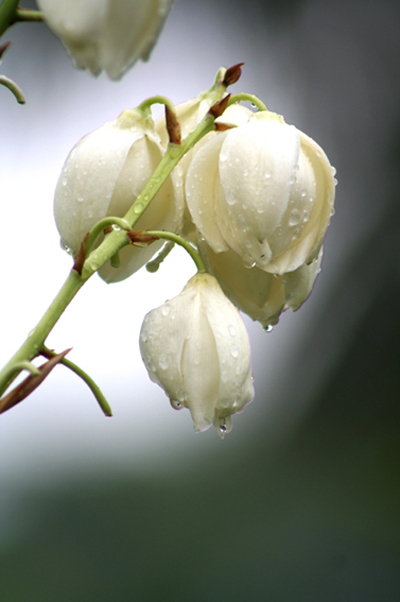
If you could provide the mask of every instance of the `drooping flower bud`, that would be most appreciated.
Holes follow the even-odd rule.
[[[215,254],[233,249],[241,258],[244,265],[249,268],[256,266],[263,271],[280,275],[296,270],[305,263],[310,263],[318,256],[331,215],[334,198],[334,185],[333,170],[323,150],[310,138],[292,126],[285,124],[281,117],[268,111],[260,111],[252,116],[247,123],[214,137],[205,144],[193,158],[186,177],[186,199],[193,222]]]
[[[231,414],[241,411],[254,397],[250,359],[250,345],[246,329],[238,311],[223,293],[216,279],[207,273],[198,273],[188,283],[180,294],[146,315],[141,329],[140,340],[141,354],[151,379],[164,389],[175,409],[186,407],[190,410],[196,431],[203,431],[212,424],[223,434],[231,429]]]
[[[86,233],[100,220],[107,216],[123,217],[152,175],[164,153],[154,127],[152,119],[143,115],[140,110],[123,111],[115,121],[108,123],[81,139],[69,155],[63,167],[55,192],[54,211],[57,228],[61,236],[62,245],[70,249],[72,254],[76,254]],[[153,229],[174,231],[181,219],[183,204],[182,185],[177,175],[173,174],[164,183],[162,187],[135,226],[137,230]],[[163,240],[142,248],[127,246],[120,251],[120,266],[114,269],[108,261],[99,271],[100,276],[109,283],[125,279],[139,269],[161,248]]]
[[[213,95],[207,91],[200,94],[198,97],[176,106],[176,115],[180,125],[182,138],[186,138],[189,133],[194,130],[199,123],[207,114],[214,101]],[[242,125],[247,122],[253,112],[243,106],[238,104],[233,104],[227,108],[221,117],[216,120],[216,124],[220,122],[234,126]],[[207,141],[215,136],[216,132],[210,132],[199,141],[180,161],[176,169],[178,174],[182,176],[184,185],[187,172],[191,162],[194,156]],[[195,227],[186,205],[185,206],[183,216],[183,235],[194,243],[195,237]],[[166,126],[165,116],[163,115],[155,121],[155,128],[160,137],[162,145],[166,149],[169,141]]]
[[[45,20],[49,26],[62,41],[77,68],[87,69],[96,75],[105,70],[112,79],[117,79],[140,58],[147,60],[167,16],[173,0],[38,0],[38,7],[43,11]]]
[[[281,313],[289,308],[295,311],[302,305],[311,292],[315,280],[319,272],[322,255],[322,249],[317,257],[309,264],[305,263],[295,270],[281,275],[268,273],[256,267],[249,269],[244,266],[241,257],[232,250],[216,253],[202,240],[199,249],[208,271],[215,276],[227,297],[242,311],[258,322],[265,328],[275,325],[278,321]]]

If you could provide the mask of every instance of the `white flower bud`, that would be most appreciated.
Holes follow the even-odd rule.
[[[264,328],[276,324],[281,313],[288,308],[295,311],[302,305],[311,292],[315,280],[319,271],[322,255],[322,248],[317,258],[309,264],[304,263],[295,271],[286,273],[282,276],[266,272],[256,267],[246,268],[240,256],[232,250],[215,254],[205,242],[200,242],[200,252],[208,271],[215,276],[227,297],[242,311],[255,320],[259,321]]]
[[[167,16],[173,0],[38,0],[38,7],[43,11],[45,20],[54,33],[60,38],[73,60],[76,67],[89,70],[96,75],[105,70],[112,79],[117,79],[140,58],[147,60]]]
[[[188,283],[180,294],[146,315],[141,329],[140,340],[141,354],[151,379],[164,389],[175,409],[186,407],[190,410],[196,431],[203,431],[213,424],[222,435],[231,429],[231,414],[241,411],[254,397],[254,391],[251,372],[250,345],[246,329],[238,311],[224,295],[216,279],[207,273],[198,273]]]
[[[181,129],[181,133],[182,139],[186,138],[196,127],[207,114],[215,99],[213,95],[207,91],[200,94],[198,97],[176,106],[176,113]],[[216,119],[216,123],[221,122],[229,125],[236,126],[246,123],[253,113],[244,106],[237,104],[233,104],[225,110],[223,114],[220,118]],[[178,173],[182,176],[184,185],[187,172],[193,157],[208,140],[216,135],[216,132],[210,132],[205,136],[188,152],[184,156],[180,161],[177,167]],[[186,204],[184,208],[182,234],[193,243],[195,239],[195,228]],[[155,130],[159,135],[163,146],[166,150],[169,142],[168,133],[166,127],[165,115],[163,115],[155,121]]]
[[[264,271],[281,275],[296,270],[305,263],[309,263],[318,256],[331,215],[334,198],[334,185],[333,170],[324,152],[313,140],[292,126],[285,124],[281,117],[267,111],[260,111],[252,116],[246,123],[210,139],[193,158],[186,177],[186,199],[193,221],[200,233],[215,253],[225,252],[231,249],[240,255],[246,267],[256,266]]]
[[[54,211],[57,228],[61,236],[62,245],[70,249],[73,255],[78,251],[85,235],[98,221],[107,216],[123,217],[145,186],[162,158],[164,151],[154,130],[154,124],[151,118],[146,118],[139,110],[123,111],[115,121],[108,123],[81,139],[69,155],[63,167],[55,192]],[[153,229],[174,231],[181,219],[183,207],[183,199],[181,183],[176,175],[171,175],[164,183],[162,187],[135,226],[137,230]],[[120,251],[120,266],[114,269],[108,261],[98,272],[106,282],[116,282],[128,277],[145,264],[161,247],[164,242],[160,241],[143,248],[127,246]]]

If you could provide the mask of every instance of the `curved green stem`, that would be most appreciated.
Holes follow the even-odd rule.
[[[148,112],[153,104],[162,104],[166,106],[175,114],[176,114],[175,106],[171,100],[167,97],[159,95],[156,95],[148,98],[139,105],[138,105],[137,109],[144,112]]]
[[[205,272],[206,270],[205,266],[197,250],[190,243],[180,236],[171,232],[152,230],[147,231],[147,233],[158,238],[168,240],[173,242],[179,245],[185,249],[189,254],[193,260],[199,272]]]
[[[239,94],[232,95],[229,100],[228,105],[229,106],[236,103],[240,102],[249,101],[254,105],[261,111],[266,111],[268,110],[265,104],[256,96],[252,94],[246,93],[237,93]]]
[[[59,363],[65,366],[73,372],[85,382],[92,392],[104,414],[108,417],[112,417],[112,411],[106,399],[101,390],[92,378],[83,370],[76,364],[65,358],[63,358]],[[57,355],[49,349],[44,346],[40,354],[49,359]]]
[[[85,244],[86,248],[86,252],[90,251],[98,236],[102,233],[104,229],[110,226],[116,225],[123,230],[130,230],[130,225],[125,219],[117,217],[110,217],[103,218],[103,219],[96,223],[91,230]]]
[[[3,75],[0,75],[0,85],[2,85],[8,88],[13,94],[19,104],[25,104],[26,102],[25,98],[22,91],[19,87],[14,81]]]

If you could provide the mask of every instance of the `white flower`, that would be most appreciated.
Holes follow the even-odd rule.
[[[200,243],[200,251],[208,271],[215,276],[227,297],[242,311],[255,320],[259,321],[264,328],[274,325],[278,322],[280,314],[288,308],[295,311],[302,305],[311,292],[315,280],[319,272],[322,255],[322,249],[317,257],[308,264],[304,263],[294,271],[279,275],[266,272],[256,267],[250,269],[245,267],[240,256],[232,250],[215,254],[204,241]]]
[[[310,138],[292,126],[285,124],[281,117],[268,111],[260,111],[252,116],[246,123],[210,139],[193,158],[187,173],[185,190],[188,207],[195,225],[215,254],[231,249],[241,256],[244,265],[249,268],[255,266],[267,272],[281,275],[296,270],[305,263],[310,263],[318,256],[331,216],[334,198],[334,185],[333,170],[323,150]]]
[[[250,345],[246,329],[238,311],[224,295],[216,279],[207,273],[197,273],[179,295],[145,316],[140,335],[140,346],[142,357],[152,380],[161,386],[169,397],[174,408],[189,407],[196,431],[203,431],[212,424],[223,434],[231,429],[231,414],[242,410],[254,397],[254,391],[251,372]]]
[[[83,238],[98,221],[107,216],[122,217],[134,202],[155,170],[164,153],[154,128],[154,122],[137,110],[123,112],[115,121],[107,123],[102,127],[81,139],[71,152],[64,165],[55,191],[54,212],[57,227],[61,236],[62,245],[70,250],[74,255],[79,249]],[[180,221],[183,207],[182,186],[176,175],[172,175],[164,183],[162,187],[135,226],[139,230],[154,229],[174,231]],[[120,251],[121,266],[114,268],[108,262],[98,271],[102,278],[108,282],[119,281],[131,275],[146,263],[161,247],[164,242],[160,241],[143,248],[127,246]]]
[[[77,68],[87,69],[96,75],[105,70],[112,79],[118,78],[139,59],[147,60],[167,16],[173,0],[38,0],[38,5],[48,25],[61,40],[71,56]]]
[[[215,100],[214,95],[207,90],[197,97],[176,106],[176,113],[181,129],[181,133],[182,139],[186,138],[190,132],[192,132],[208,112]],[[233,104],[226,109],[221,117],[216,119],[216,123],[221,122],[225,124],[236,126],[246,123],[253,112],[243,106],[238,104]],[[177,173],[182,177],[184,185],[188,169],[194,156],[208,140],[216,135],[216,132],[211,132],[205,136],[190,150],[184,156],[180,161],[176,169]],[[183,218],[183,227],[182,232],[185,237],[193,243],[195,239],[195,228],[185,203]],[[165,116],[163,115],[155,121],[155,130],[159,135],[163,146],[166,150],[169,140],[166,126]]]

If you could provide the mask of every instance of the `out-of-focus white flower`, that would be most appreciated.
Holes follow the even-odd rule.
[[[140,335],[140,346],[142,357],[151,379],[164,389],[175,409],[186,407],[190,410],[196,431],[203,431],[213,423],[222,435],[231,429],[231,414],[242,410],[255,396],[252,382],[249,339],[243,322],[237,309],[224,295],[216,279],[207,273],[197,273],[179,295],[145,316]]]
[[[260,111],[252,116],[246,123],[210,139],[193,157],[187,173],[185,190],[187,203],[193,222],[212,250],[217,253],[233,250],[240,256],[244,265],[249,268],[254,266],[269,273],[281,275],[294,271],[304,264],[310,263],[318,256],[332,211],[334,199],[334,183],[333,170],[325,154],[316,142],[292,126],[285,124],[282,117],[267,111]]]
[[[101,219],[107,216],[122,217],[134,202],[155,170],[164,153],[158,137],[154,130],[154,123],[150,117],[145,117],[140,110],[124,111],[115,121],[108,123],[81,139],[69,155],[63,167],[55,192],[54,213],[62,244],[74,254],[78,251],[85,235]],[[183,208],[183,196],[181,182],[175,173],[165,181],[162,187],[135,226],[139,230],[152,229],[174,231],[180,222]],[[120,251],[120,266],[114,269],[108,261],[99,271],[100,276],[108,282],[120,281],[131,275],[146,263],[161,247],[164,242],[160,241],[143,248],[127,246]]]
[[[309,264],[305,263],[295,270],[281,275],[268,273],[256,267],[249,269],[244,266],[241,257],[232,250],[216,254],[203,240],[200,244],[200,251],[208,271],[216,277],[222,289],[228,298],[242,311],[255,320],[259,321],[264,328],[274,325],[278,322],[280,314],[288,308],[295,311],[302,305],[311,292],[315,280],[320,269],[322,254],[322,249],[317,257]]]
[[[111,78],[117,79],[140,58],[147,60],[167,16],[173,0],[37,0],[39,8],[43,11],[45,20],[49,26],[61,40],[71,56],[76,67],[89,70],[96,75],[105,70]]]

